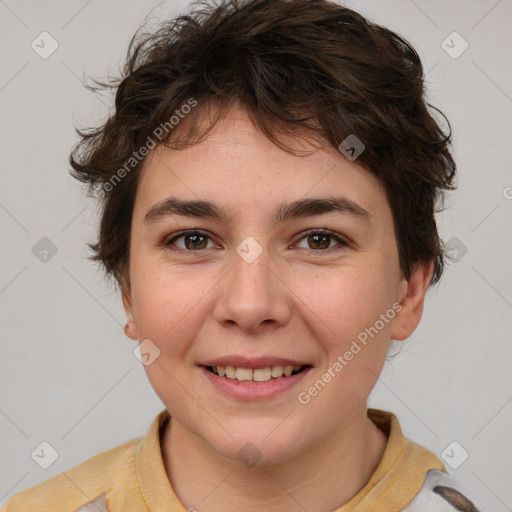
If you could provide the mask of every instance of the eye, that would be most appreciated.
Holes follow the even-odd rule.
[[[334,250],[338,250],[349,245],[349,243],[338,236],[333,231],[318,229],[313,229],[306,232],[305,236],[302,237],[299,242],[306,240],[309,246],[306,249],[310,248],[318,252]],[[329,247],[333,239],[338,243],[338,247]]]
[[[166,246],[175,246],[180,250],[188,252],[197,252],[208,249],[214,248],[215,245],[208,234],[200,230],[185,230],[173,235],[171,238],[166,239],[162,244]],[[299,242],[307,241],[309,247],[300,249],[312,250],[315,252],[329,252],[333,250],[339,250],[350,245],[349,243],[331,231],[323,229],[312,229],[305,232]],[[332,247],[331,243],[333,240],[337,242],[337,246]],[[178,240],[183,240],[183,246],[177,243]],[[207,246],[209,241],[214,245]]]
[[[186,230],[188,231],[183,231],[177,234],[171,238],[164,241],[164,245],[168,246],[172,245],[176,245],[180,249],[191,252],[198,250],[208,249],[213,247],[207,247],[207,241],[211,239],[206,233],[198,230]],[[183,238],[184,246],[181,246],[175,243],[176,241]]]

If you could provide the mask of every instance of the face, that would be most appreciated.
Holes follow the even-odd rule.
[[[417,326],[431,267],[421,265],[408,282],[401,275],[392,215],[384,190],[369,173],[334,149],[323,149],[299,158],[280,149],[258,131],[242,109],[232,109],[204,141],[180,152],[158,147],[147,157],[140,179],[132,220],[129,284],[123,291],[123,302],[129,321],[127,335],[150,346],[149,354],[160,354],[144,368],[153,387],[177,424],[216,452],[234,460],[246,442],[254,443],[266,463],[281,462],[333,436],[363,409],[385,361],[389,340],[406,338]],[[210,207],[199,204],[179,208],[177,202],[200,201],[211,203]],[[298,373],[286,377],[286,366],[302,367]],[[282,140],[298,149],[309,148],[283,136]],[[234,372],[234,379],[212,373],[216,372]]]

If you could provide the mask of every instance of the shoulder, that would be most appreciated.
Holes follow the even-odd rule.
[[[413,500],[402,512],[426,512],[430,511],[435,512],[479,512],[475,505],[459,490],[456,489],[457,485],[451,476],[444,472],[439,470],[431,470],[427,472],[424,483],[420,490]]]
[[[133,439],[90,458],[76,466],[61,473],[37,485],[15,494],[4,506],[0,512],[86,512],[92,509],[96,512],[107,511],[108,496],[115,493],[116,487],[130,485],[132,480],[136,481],[135,464],[135,456],[141,438]]]

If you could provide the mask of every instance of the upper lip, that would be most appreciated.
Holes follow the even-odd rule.
[[[270,356],[263,356],[255,358],[247,358],[247,357],[232,355],[234,356],[225,356],[209,360],[200,364],[203,366],[231,366],[235,367],[253,369],[269,367],[281,365],[282,366],[304,366],[309,364],[302,361],[293,360],[285,358]]]

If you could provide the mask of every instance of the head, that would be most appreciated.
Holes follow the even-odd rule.
[[[439,281],[443,268],[443,250],[435,222],[436,208],[444,190],[453,188],[455,166],[449,149],[450,139],[435,119],[436,110],[426,103],[421,62],[413,48],[400,36],[371,22],[351,10],[325,0],[229,1],[213,6],[198,3],[190,14],[164,23],[154,32],[134,35],[121,78],[103,86],[116,88],[115,111],[104,125],[83,133],[70,158],[73,176],[89,185],[102,204],[99,238],[90,248],[120,289],[128,320],[126,332],[132,339],[149,340],[161,353],[146,369],[150,382],[174,418],[218,453],[234,459],[246,441],[257,445],[268,463],[289,457],[329,436],[364,405],[384,363],[390,339],[405,340],[419,324],[427,288]],[[273,397],[245,400],[226,395],[210,384],[204,366],[231,355],[254,362],[259,358],[287,359],[307,367],[298,385]],[[292,408],[294,412],[272,436],[267,435]]]

